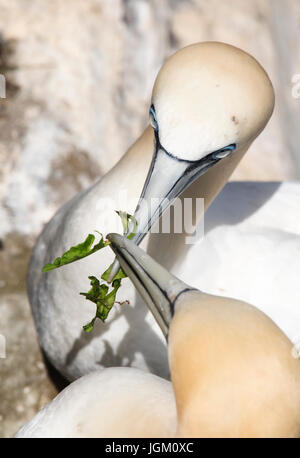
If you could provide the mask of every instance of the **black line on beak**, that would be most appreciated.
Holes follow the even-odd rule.
[[[156,305],[155,301],[143,280],[140,276],[138,271],[134,270],[133,270],[124,257],[120,249],[118,248],[113,244],[112,245],[114,250],[117,255],[126,263],[137,278],[144,289],[150,297],[154,305],[155,304]],[[164,296],[170,305],[170,310],[172,318],[174,314],[174,306],[173,304],[168,297],[166,291],[164,291],[142,266],[135,258],[133,258],[135,263],[136,263],[152,282],[157,286]],[[161,317],[164,323],[167,328],[169,327],[169,323],[167,323],[163,316],[160,314]],[[130,253],[126,252],[130,255],[131,257]]]
[[[135,258],[133,258],[135,263],[138,265],[145,275],[149,278],[152,283],[156,285],[166,299],[170,306],[171,315],[173,318],[175,311],[175,304],[179,297],[183,294],[190,291],[197,291],[197,288],[188,287],[179,292],[172,301],[170,299],[167,293],[153,278]],[[148,290],[141,277],[140,276],[138,271],[132,269],[124,257],[120,249],[112,244],[115,252],[120,257],[124,260],[134,274],[138,279],[147,293],[150,297],[153,303],[156,304],[151,294]],[[131,253],[126,252],[131,256]]]

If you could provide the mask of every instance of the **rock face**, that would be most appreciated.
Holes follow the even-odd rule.
[[[300,100],[292,97],[292,77],[300,72],[299,32],[300,6],[298,0],[254,0],[250,2],[231,0],[226,2],[193,0],[122,0],[62,0],[21,2],[17,0],[2,0],[0,17],[0,73],[6,76],[6,99],[0,99],[0,258],[0,333],[7,338],[7,359],[0,359],[0,436],[10,436],[57,392],[43,365],[25,293],[26,268],[35,238],[59,206],[111,168],[146,125],[152,86],[157,72],[164,59],[178,48],[202,40],[221,40],[240,47],[254,55],[267,70],[275,86],[277,104],[274,115],[265,132],[255,143],[232,179],[278,180],[297,179],[300,173],[299,134]]]

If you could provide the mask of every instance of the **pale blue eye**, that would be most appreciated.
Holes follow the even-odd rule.
[[[232,144],[225,147],[213,153],[212,156],[213,159],[222,159],[232,154],[232,153],[236,148],[236,144]]]
[[[158,125],[155,110],[153,105],[151,105],[149,112],[149,121],[154,130],[158,130]]]

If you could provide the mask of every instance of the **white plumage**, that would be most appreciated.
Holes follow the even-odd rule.
[[[153,155],[154,131],[149,127],[115,167],[92,187],[76,196],[61,209],[48,224],[36,244],[29,271],[28,290],[41,345],[52,364],[66,377],[71,380],[97,369],[109,366],[131,366],[147,370],[164,377],[169,377],[166,347],[158,327],[129,281],[125,280],[118,296],[119,300],[129,300],[131,305],[116,306],[105,325],[98,322],[93,333],[85,334],[81,327],[94,316],[95,306],[78,294],[89,289],[88,275],[100,276],[113,260],[112,253],[107,249],[87,258],[46,274],[41,273],[42,266],[82,240],[95,229],[104,233],[120,231],[121,227],[116,227],[113,210],[119,209],[132,213],[142,190]],[[274,102],[272,85],[263,69],[251,56],[236,48],[220,43],[201,43],[183,49],[169,58],[162,68],[155,83],[152,100],[156,118],[155,151],[159,157],[155,163],[145,191],[147,198],[164,196],[177,179],[180,185],[172,197],[204,197],[207,208],[223,187],[250,145],[263,129],[272,113]],[[224,288],[227,295],[249,300],[273,314],[261,282],[261,275],[257,276],[256,297],[253,296],[253,288],[258,270],[246,260],[258,256],[263,246],[265,273],[268,282],[274,282],[274,296],[277,321],[282,319],[276,307],[276,299],[288,286],[291,293],[289,309],[295,311],[297,301],[291,263],[284,263],[289,253],[294,253],[298,242],[297,236],[291,241],[285,221],[294,221],[291,232],[295,232],[299,198],[298,185],[292,185],[239,183],[226,185],[218,200],[210,208],[205,218],[205,225],[216,225],[209,232],[206,240],[198,246],[185,244],[185,234],[150,234],[140,245],[181,279],[189,276],[189,282],[204,290]],[[207,161],[212,161],[204,174],[197,172],[195,181],[189,186],[191,175],[183,173],[183,168],[190,165],[190,161]],[[217,161],[210,156],[217,148],[225,148],[233,144],[236,150],[229,149],[229,156]],[[285,245],[275,267],[271,254],[276,244]],[[136,213],[141,230],[145,224],[143,210]],[[111,199],[119,195],[115,209]],[[279,267],[283,272],[278,283],[277,279]],[[239,276],[239,287],[231,282]],[[241,268],[239,262],[246,267],[244,272]],[[291,330],[294,339],[295,330]]]

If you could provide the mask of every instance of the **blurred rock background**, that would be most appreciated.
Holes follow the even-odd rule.
[[[47,373],[39,349],[25,290],[26,267],[35,238],[56,209],[73,195],[110,169],[147,125],[151,89],[157,72],[165,58],[179,48],[198,41],[219,40],[241,47],[256,57],[268,71],[276,91],[277,103],[273,118],[261,137],[256,141],[232,178],[242,180],[298,180],[300,175],[300,99],[292,97],[292,77],[300,72],[300,4],[298,0],[190,0],[0,0],[0,73],[6,76],[6,99],[0,99],[0,332],[6,339],[7,358],[0,360],[0,437],[9,437],[55,395],[57,389]]]

